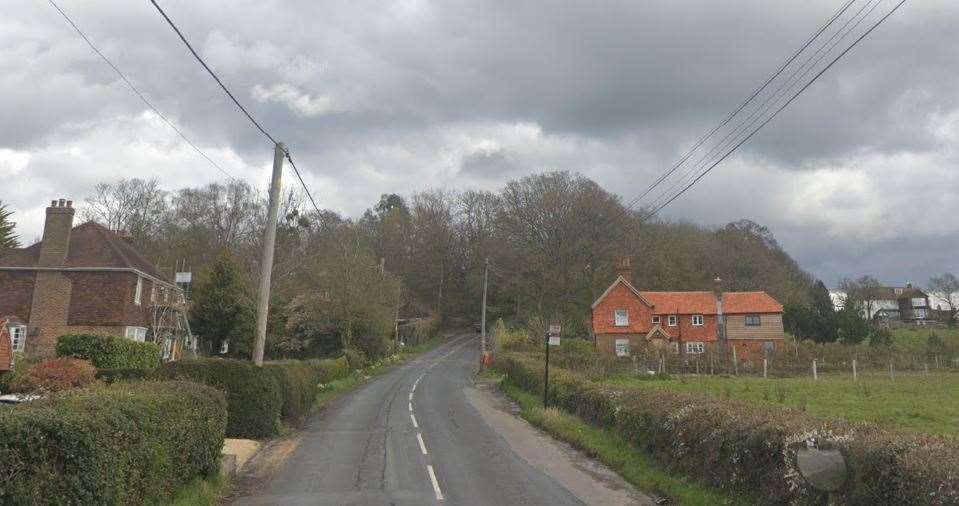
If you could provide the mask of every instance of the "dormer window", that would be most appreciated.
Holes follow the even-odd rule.
[[[678,320],[678,319],[677,315],[668,315],[667,320],[668,326],[677,326]]]
[[[628,313],[628,309],[616,309],[614,312],[614,322],[615,326],[619,327],[628,326],[629,322]]]
[[[661,316],[657,315],[653,315],[655,316],[652,316],[652,324],[660,324],[661,322]]]

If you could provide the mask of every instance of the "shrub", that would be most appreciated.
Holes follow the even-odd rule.
[[[249,438],[263,438],[272,436],[278,433],[282,402],[280,387],[272,374],[246,361],[208,358],[184,360],[166,363],[157,369],[155,376],[162,379],[174,379],[183,378],[190,379],[225,390],[227,395],[228,407],[228,419],[226,433],[228,437]]]
[[[123,369],[98,369],[96,372],[96,378],[107,383],[113,383],[119,381],[141,380],[150,378],[154,370],[142,369],[133,369],[125,368]]]
[[[365,354],[361,350],[353,348],[348,348],[344,350],[344,355],[349,365],[349,369],[361,369],[367,366],[369,362]]]
[[[0,373],[0,393],[6,393],[12,391],[21,380],[26,373],[35,363],[22,354],[16,353],[14,363],[13,370],[5,373]]]
[[[89,385],[96,380],[95,376],[96,370],[88,361],[69,357],[63,357],[42,362],[30,368],[13,386],[15,390],[23,392],[39,392],[43,393],[56,392]]]
[[[281,416],[284,421],[294,425],[298,424],[308,415],[318,391],[318,384],[316,372],[306,361],[285,360],[265,363],[262,369],[273,376],[279,386],[282,399]]]
[[[954,439],[884,431],[871,424],[819,419],[788,409],[777,409],[710,397],[649,389],[614,389],[600,386],[566,370],[550,367],[550,396],[553,404],[600,426],[615,429],[639,448],[652,454],[671,470],[692,476],[707,484],[755,498],[762,504],[789,504],[815,502],[819,497],[801,477],[796,466],[793,445],[812,438],[833,442],[846,457],[850,478],[839,494],[841,504],[917,504],[940,505],[959,503],[959,446]],[[505,353],[495,356],[495,366],[506,373],[510,382],[522,388],[542,393],[542,365],[518,354]]]
[[[60,336],[57,341],[56,352],[58,356],[71,356],[91,361],[95,367],[103,369],[135,368],[152,369],[160,365],[161,357],[161,349],[156,343],[139,342],[124,338],[112,336],[101,336],[81,334]]]
[[[326,383],[347,376],[350,371],[350,365],[346,357],[340,357],[336,359],[313,359],[305,361],[307,365],[311,367],[316,383]]]
[[[0,411],[0,503],[15,505],[79,504],[154,504],[167,502],[176,488],[199,475],[211,475],[218,472],[226,419],[226,404],[223,394],[209,387],[188,382],[137,382],[72,391]]]

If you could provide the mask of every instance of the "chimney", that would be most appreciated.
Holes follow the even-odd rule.
[[[911,290],[912,286],[911,282],[907,282],[906,284],[906,288]]]
[[[618,264],[616,269],[616,273],[618,277],[623,277],[627,281],[631,283],[632,281],[632,274],[630,261],[629,257],[624,256],[620,260]]]
[[[42,267],[62,267],[67,256],[75,209],[71,206],[73,202],[63,199],[51,201],[51,206],[47,208],[38,263]]]
[[[717,337],[720,343],[724,343],[726,338],[726,331],[725,318],[723,310],[723,300],[722,281],[720,277],[716,277],[713,282],[714,284],[714,294],[716,301],[717,327]]]
[[[715,297],[716,297],[717,301],[721,301],[723,292],[722,291],[722,281],[720,277],[716,277],[713,281],[714,289],[713,289]]]
[[[123,240],[129,244],[133,244],[133,234],[126,230],[115,230],[114,232],[117,237]]]

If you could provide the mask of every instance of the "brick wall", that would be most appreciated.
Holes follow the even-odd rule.
[[[652,327],[651,318],[651,308],[647,307],[624,283],[617,283],[592,311],[592,325],[594,334],[598,336],[602,334],[647,334]],[[628,313],[628,325],[621,327],[615,325],[614,313],[616,309],[626,309]]]
[[[141,296],[141,306],[134,305],[134,297],[137,275],[129,272],[71,272],[67,274],[72,282],[72,294],[67,324],[71,326],[136,326],[149,327],[148,311],[152,282],[144,278]]]
[[[9,332],[7,326],[2,324],[4,320],[0,320],[0,373],[11,370],[12,367],[13,355],[11,339],[8,332]]]
[[[661,317],[661,325],[664,330],[672,336],[673,341],[692,342],[712,342],[717,340],[717,327],[715,315],[702,315],[704,321],[702,326],[696,326],[692,325],[692,314],[677,314],[678,326],[668,326],[668,315],[664,314]]]
[[[69,278],[60,272],[50,271],[40,271],[35,273],[36,281],[33,293],[28,329],[28,334],[25,344],[25,351],[28,355],[38,357],[48,357],[54,355],[55,337],[46,332],[47,328],[65,327],[67,325],[71,295],[71,283]]]
[[[29,321],[35,281],[35,271],[0,271],[0,315],[16,316],[24,321]]]

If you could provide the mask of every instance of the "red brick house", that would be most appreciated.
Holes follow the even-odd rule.
[[[150,340],[163,346],[165,358],[174,359],[179,352],[181,338],[164,331],[169,326],[158,319],[162,309],[183,303],[182,290],[174,283],[169,281],[133,247],[128,234],[112,231],[92,221],[73,227],[73,202],[60,199],[47,208],[42,241],[28,247],[9,250],[0,257],[0,315],[10,315],[13,322],[8,327],[15,351],[38,357],[54,356],[57,336],[70,333],[81,333],[122,336],[139,341]]]
[[[782,323],[782,305],[765,292],[723,292],[718,277],[713,291],[659,292],[637,290],[630,282],[631,273],[628,260],[624,260],[619,267],[616,279],[592,305],[592,325],[597,351],[607,355],[629,355],[634,348],[650,346],[668,348],[677,353],[700,354],[705,352],[707,345],[724,341],[735,348],[740,359],[761,358],[763,354],[781,347],[784,335]]]
[[[5,318],[0,320],[0,375],[11,370],[13,366],[13,343],[9,333],[8,322]]]

